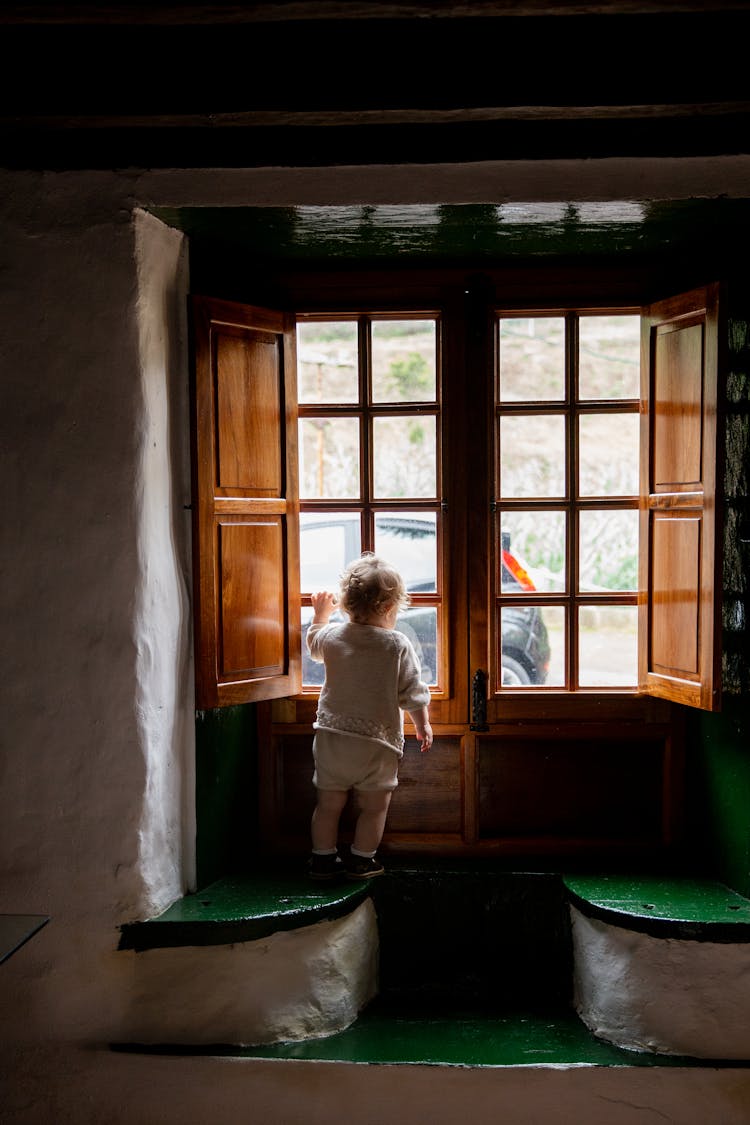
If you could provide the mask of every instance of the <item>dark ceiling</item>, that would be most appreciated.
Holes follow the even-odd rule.
[[[0,10],[5,65],[0,73],[2,163],[11,167],[256,167],[601,157],[711,155],[746,152],[750,134],[750,95],[747,84],[747,45],[750,40],[750,6],[743,2],[604,2],[588,4],[521,0],[517,3],[320,3],[287,1],[244,5],[94,4],[4,4]]]
[[[588,3],[547,0],[400,3],[287,0],[274,4],[4,4],[0,9],[5,66],[0,74],[0,166],[11,169],[228,169],[450,164],[469,166],[474,162],[743,156],[750,150],[750,93],[747,82],[750,4],[741,0],[604,0]],[[715,261],[747,244],[747,200],[718,198],[631,203],[552,203],[489,205],[188,209],[159,212],[162,219],[188,232],[194,245],[250,249],[256,258],[291,263],[369,261],[377,264],[408,255],[410,262],[499,261],[521,257],[707,257]]]

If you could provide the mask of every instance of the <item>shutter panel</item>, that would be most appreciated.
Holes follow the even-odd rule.
[[[721,607],[719,489],[717,430],[719,349],[719,286],[714,285],[645,308],[642,329],[641,510],[641,548],[639,686],[644,692],[704,710],[720,709],[720,611]]]
[[[196,296],[192,301],[194,361],[193,472],[194,579],[197,706],[201,709],[281,697],[299,692],[301,685],[295,328],[293,315]]]

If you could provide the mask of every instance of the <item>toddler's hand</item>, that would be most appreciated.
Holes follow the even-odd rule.
[[[326,624],[336,607],[336,598],[334,594],[327,591],[321,591],[311,594],[311,601],[314,613],[313,624]]]
[[[420,748],[422,753],[426,752],[431,748],[433,740],[433,732],[430,724],[425,724],[423,729],[421,732],[417,732],[417,736],[420,742]]]

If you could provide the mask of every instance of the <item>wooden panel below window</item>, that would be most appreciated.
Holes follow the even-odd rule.
[[[533,856],[666,855],[681,843],[683,742],[681,722],[594,722],[496,725],[487,734],[461,734],[454,728],[436,729],[434,747],[424,756],[409,736],[381,847],[382,855],[432,854],[458,856]],[[301,854],[310,848],[310,818],[315,804],[311,728],[297,724],[271,723],[269,713],[263,712],[260,733],[260,802],[262,847],[266,854]],[[357,807],[353,796],[341,817],[341,841],[352,839]]]
[[[270,826],[278,840],[301,838],[305,839],[305,848],[309,847],[310,820],[315,804],[315,790],[312,780],[313,773],[312,736],[308,734],[286,734],[273,741],[275,783],[274,788],[275,802],[270,817]]]
[[[404,755],[399,772],[399,786],[392,799],[386,829],[385,844],[388,836],[401,833],[461,833],[461,769],[460,740],[436,736],[431,749],[424,755],[415,740],[407,738]]]
[[[600,728],[565,737],[547,729],[527,730],[520,737],[513,732],[502,738],[482,737],[479,741],[479,828],[481,838],[540,838],[574,841],[596,840],[648,842],[661,841],[664,833],[665,772],[665,745],[663,737],[629,731],[627,737],[609,728]]]
[[[405,833],[409,838],[430,835],[461,834],[461,759],[459,738],[438,738],[428,754],[422,754],[415,740],[408,738],[399,773],[399,785],[393,795],[383,842],[384,851]],[[264,814],[263,819],[266,844],[283,851],[309,846],[310,819],[315,803],[315,790],[313,784],[312,733],[294,733],[287,731],[273,736],[261,766]],[[351,839],[357,811],[356,795],[352,795],[341,819],[342,840]]]

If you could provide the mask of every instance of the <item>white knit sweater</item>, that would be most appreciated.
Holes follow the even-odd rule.
[[[363,737],[385,745],[403,756],[403,711],[413,712],[429,704],[430,694],[428,685],[421,680],[419,660],[409,639],[399,631],[351,622],[321,625],[311,624],[307,634],[307,646],[313,660],[325,664],[325,679],[320,695],[315,727]]]

